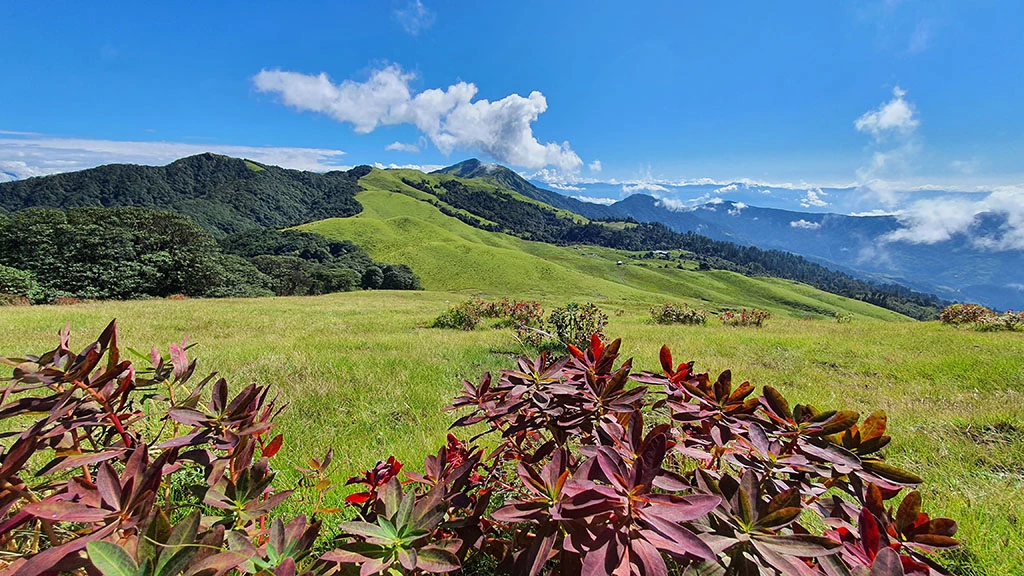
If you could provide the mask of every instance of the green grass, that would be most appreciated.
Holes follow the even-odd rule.
[[[460,380],[507,367],[521,350],[508,330],[448,331],[425,328],[429,321],[464,294],[437,292],[359,292],[316,297],[90,303],[68,307],[3,308],[0,314],[0,355],[39,353],[55,346],[57,330],[70,320],[75,348],[89,343],[112,317],[120,319],[123,345],[145,350],[154,343],[162,348],[188,334],[201,373],[217,370],[237,389],[250,381],[272,385],[290,405],[278,421],[288,440],[278,462],[288,483],[296,477],[287,470],[335,446],[334,477],[341,481],[391,454],[418,468],[424,455],[439,446],[454,415],[440,412],[458,390]],[[1024,363],[1024,334],[961,331],[933,323],[881,322],[858,317],[850,324],[782,317],[759,329],[657,326],[648,321],[647,304],[613,298],[599,302],[606,310],[623,309],[622,315],[612,315],[607,334],[624,338],[624,354],[635,357],[637,369],[657,369],[657,348],[668,343],[678,360],[696,359],[698,368],[716,373],[729,367],[737,379],[778,387],[796,402],[810,402],[821,408],[851,408],[865,414],[880,407],[888,412],[893,443],[885,452],[893,462],[925,477],[925,507],[931,514],[956,518],[965,548],[946,559],[957,574],[1003,575],[1024,573]],[[800,294],[792,285],[768,282],[765,288]],[[546,307],[565,302],[564,297],[547,296]]]
[[[351,240],[366,249],[376,260],[409,265],[429,290],[535,298],[571,296],[578,299],[600,299],[621,306],[640,303],[648,305],[683,300],[695,306],[714,308],[757,307],[792,316],[830,316],[837,312],[849,312],[862,317],[890,320],[906,319],[891,311],[817,290],[805,285],[777,279],[751,278],[725,271],[701,271],[664,268],[665,261],[639,259],[635,253],[588,246],[561,247],[477,229],[443,213],[422,199],[428,195],[401,182],[402,171],[374,171],[359,181],[366,190],[356,197],[365,209],[357,217],[322,220],[298,228],[334,238]]]

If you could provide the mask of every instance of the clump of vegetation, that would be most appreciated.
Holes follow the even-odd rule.
[[[957,326],[977,323],[985,317],[993,316],[994,312],[990,309],[982,305],[967,303],[968,304],[957,303],[946,307],[940,314],[939,319],[941,323]]]
[[[447,309],[432,322],[431,326],[435,328],[454,329],[469,331],[474,330],[480,323],[482,316],[481,310],[477,302],[471,299],[465,302],[452,306]]]
[[[847,312],[837,311],[833,316],[836,323],[840,324],[844,324],[851,323],[854,318],[854,314]]]
[[[579,304],[575,302],[569,302],[566,306],[557,308],[551,312],[548,321],[556,337],[564,344],[571,344],[580,348],[585,347],[587,341],[593,335],[604,336],[604,329],[608,321],[608,316],[599,307],[592,303]]]
[[[955,326],[963,326],[968,325],[979,331],[1024,331],[1024,312],[1008,311],[1000,314],[984,306],[976,304],[962,304],[958,303],[945,307],[940,316],[940,323]]]
[[[719,314],[719,319],[723,324],[731,326],[751,327],[762,327],[767,321],[771,319],[772,315],[769,311],[761,309],[754,309],[748,310],[745,308],[738,312],[732,311],[725,311]]]
[[[272,431],[280,409],[268,388],[252,384],[230,398],[227,381],[210,376],[194,383],[195,365],[182,344],[165,356],[152,351],[146,369],[122,358],[113,322],[94,343],[75,354],[65,328],[57,348],[40,356],[6,360],[16,368],[3,394],[0,416],[15,432],[0,464],[0,539],[12,572],[26,576],[82,570],[106,575],[249,574],[396,574],[443,573],[479,564],[530,576],[553,571],[559,574],[689,574],[900,575],[941,573],[929,552],[955,546],[956,522],[923,512],[918,476],[886,463],[882,451],[890,441],[883,411],[868,415],[791,404],[772,386],[757,394],[748,382],[734,386],[729,370],[715,378],[693,371],[694,362],[676,364],[666,346],[660,352],[661,372],[633,374],[631,360],[619,361],[620,342],[592,337],[588,347],[556,360],[544,352],[476,385],[467,381],[449,409],[466,410],[453,427],[481,426],[497,437],[487,452],[450,434],[435,454],[426,456],[422,473],[411,473],[392,457],[349,481],[361,488],[346,499],[356,520],[337,523],[331,541],[319,539],[322,524],[338,510],[321,507],[324,493],[334,488],[329,473],[333,451],[302,469],[302,491],[281,488],[273,462],[286,440]],[[310,516],[286,517],[278,507],[301,493]]]
[[[681,306],[671,303],[666,303],[659,307],[652,307],[650,311],[651,316],[654,322],[658,324],[671,324],[702,325],[706,324],[710,316],[707,310],[692,308],[684,302]]]
[[[1011,310],[1000,314],[994,314],[982,317],[972,326],[979,331],[1024,331],[1024,312],[1015,312]]]

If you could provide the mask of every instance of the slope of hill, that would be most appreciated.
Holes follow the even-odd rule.
[[[354,197],[358,190],[357,179],[365,171],[333,172],[322,174],[286,169],[208,153],[178,160],[166,166],[108,165],[86,170],[4,183],[0,183],[0,210],[14,211],[30,207],[68,208],[90,206],[117,207],[136,206],[166,209],[188,215],[217,237],[242,230],[262,227],[281,228],[329,217],[353,215],[361,210]]]
[[[359,181],[366,190],[355,197],[365,208],[357,217],[328,219],[298,227],[330,237],[349,239],[366,249],[375,258],[409,265],[420,278],[426,289],[536,298],[557,297],[654,304],[668,300],[685,300],[694,305],[713,307],[762,307],[793,316],[827,316],[841,310],[879,319],[897,319],[905,317],[871,305],[837,296],[794,282],[771,278],[751,278],[730,272],[685,270],[664,267],[665,262],[639,259],[635,253],[595,247],[566,247],[529,241],[501,233],[481,230],[443,213],[424,193],[402,182],[402,172],[374,170]]]

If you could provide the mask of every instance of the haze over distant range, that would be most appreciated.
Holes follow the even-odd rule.
[[[1024,6],[1008,0],[981,4],[946,1],[896,0],[856,3],[720,6],[652,2],[626,13],[613,4],[525,2],[479,10],[475,4],[444,4],[428,0],[396,0],[359,6],[324,3],[266,14],[235,2],[171,9],[146,5],[64,6],[60,11],[29,3],[9,7],[0,26],[0,58],[9,81],[0,93],[0,182],[116,162],[161,164],[205,150],[293,168],[323,171],[363,164],[433,169],[470,156],[511,167],[537,184],[598,205],[650,194],[658,207],[676,215],[727,204],[726,214],[757,206],[806,213],[891,215],[884,230],[859,244],[849,265],[868,263],[887,277],[907,276],[898,258],[924,246],[1011,259],[1024,250],[1024,113],[1019,106],[1024,90],[1019,64],[1024,54],[1015,25],[1024,15]],[[787,233],[822,234],[822,220],[796,215]],[[781,241],[774,236],[745,239],[768,247]]]

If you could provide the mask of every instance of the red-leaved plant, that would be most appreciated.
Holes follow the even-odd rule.
[[[515,369],[464,386],[449,409],[466,411],[453,426],[496,436],[489,452],[449,434],[444,445],[413,473],[391,457],[348,483],[363,486],[347,498],[353,520],[337,523],[332,542],[316,542],[325,516],[338,510],[323,507],[324,495],[334,487],[328,470],[332,452],[303,469],[302,484],[316,494],[306,500],[311,515],[288,519],[271,514],[293,491],[275,488],[271,460],[282,448],[283,436],[271,434],[279,408],[264,387],[250,385],[231,397],[226,383],[211,376],[191,385],[195,362],[188,362],[185,346],[174,346],[166,359],[153,352],[144,371],[121,357],[114,323],[94,343],[75,355],[64,330],[58,348],[39,357],[10,360],[15,374],[1,394],[0,417],[13,429],[0,460],[0,537],[9,573],[27,575],[75,572],[110,575],[327,574],[412,574],[452,572],[471,564],[497,573],[574,575],[761,574],[891,576],[946,573],[928,557],[932,550],[956,546],[954,521],[922,513],[920,492],[907,491],[922,480],[887,463],[880,453],[889,441],[884,413],[876,412],[860,423],[857,413],[790,404],[779,392],[767,386],[759,397],[748,382],[734,387],[729,371],[715,379],[694,372],[692,362],[675,365],[667,347],[660,352],[662,372],[633,374],[631,361],[618,362],[619,343],[594,337],[583,351],[573,345],[565,358],[520,358]],[[189,476],[202,478],[180,491]]]

